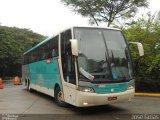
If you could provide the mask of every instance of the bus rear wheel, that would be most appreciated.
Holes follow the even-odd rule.
[[[59,106],[66,107],[69,105],[63,101],[62,92],[59,87],[56,87],[55,92],[55,101]]]

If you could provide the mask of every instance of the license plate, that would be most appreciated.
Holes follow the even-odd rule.
[[[113,101],[117,100],[117,96],[113,96],[115,97],[108,97],[108,101]]]

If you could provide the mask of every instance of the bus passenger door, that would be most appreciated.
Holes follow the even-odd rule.
[[[62,65],[63,77],[64,79],[62,81],[63,84],[62,85],[63,89],[64,97],[65,102],[69,103],[73,105],[74,105],[76,100],[75,101],[76,97],[76,75],[75,73],[74,56],[72,56],[71,49],[71,44],[69,40],[71,39],[71,30],[68,30],[61,34],[61,57]]]
[[[65,56],[65,60],[64,60],[62,65],[63,65],[63,72],[64,82],[63,81],[64,85],[63,83],[64,87],[64,93],[65,101],[69,102],[69,103],[74,105],[76,97],[76,78],[75,71],[74,58],[73,56],[68,54],[68,55]]]

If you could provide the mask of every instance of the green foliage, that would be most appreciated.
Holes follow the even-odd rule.
[[[140,81],[136,81],[136,91],[139,92],[148,92],[152,93],[155,92],[159,93],[160,91],[160,83],[157,79],[157,81],[153,80],[155,81],[151,80],[138,80]]]
[[[137,11],[138,8],[141,7],[147,7],[148,5],[148,0],[61,0],[61,2],[65,4],[67,6],[71,7],[71,9],[79,14],[80,14],[85,17],[89,17],[90,19],[90,23],[92,24],[96,23],[98,25],[99,22],[103,22],[107,23],[108,28],[115,20],[123,17],[124,18],[130,18],[134,16]]]
[[[21,29],[14,27],[12,27],[0,26],[0,62],[0,76],[7,76],[18,75],[16,74],[21,75],[21,68],[22,56],[25,51],[30,48],[35,44],[39,42],[44,39],[45,39],[45,37],[36,33],[34,33],[31,31],[27,29]]]
[[[138,41],[142,43],[144,47],[145,54],[144,57],[139,60],[138,63],[135,73],[136,73],[136,79],[144,81],[149,80],[155,81],[159,81],[160,79],[160,16],[159,18],[160,13],[156,13],[153,15],[152,16],[149,12],[147,15],[148,16],[142,16],[142,18],[138,19],[137,22],[136,22],[128,28],[123,30],[126,36],[129,41]],[[137,62],[137,59],[135,50],[132,50],[133,54],[133,58],[134,62]],[[132,49],[134,49],[133,47]]]

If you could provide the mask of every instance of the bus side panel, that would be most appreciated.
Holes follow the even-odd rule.
[[[31,83],[39,87],[36,87],[39,88],[41,87],[42,88],[52,89],[54,90],[55,85],[57,82],[60,86],[61,87],[60,77],[58,65],[58,61],[57,58],[53,58],[55,59],[51,59],[50,63],[47,63],[47,60],[44,60],[30,64],[30,71],[31,79]],[[40,90],[36,89],[39,91],[42,91]]]

